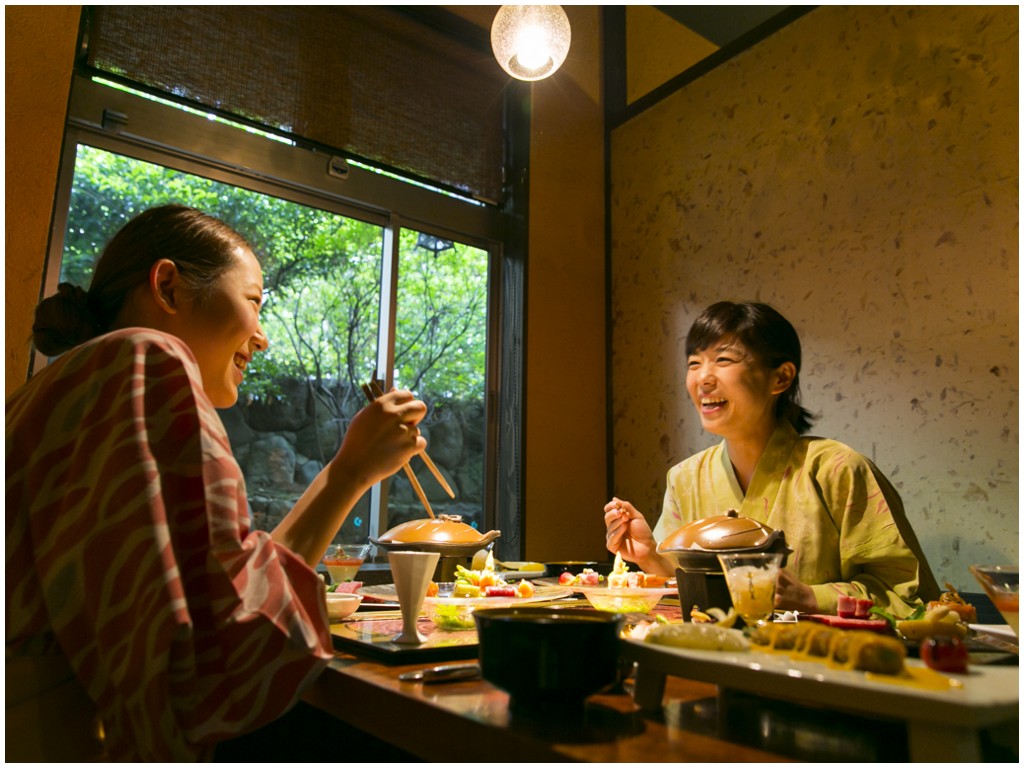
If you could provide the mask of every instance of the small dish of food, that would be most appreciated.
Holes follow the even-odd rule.
[[[678,594],[673,580],[638,571],[629,571],[629,567],[617,553],[612,569],[606,577],[586,568],[574,576],[565,572],[559,576],[557,584],[570,587],[576,592],[584,595],[592,607],[600,611],[619,613],[648,613],[665,596]],[[545,585],[552,580],[540,580]]]
[[[357,573],[368,556],[372,547],[368,544],[340,544],[332,547],[321,561],[329,574],[334,585],[353,581]]]
[[[659,588],[625,587],[581,587],[575,587],[575,591],[582,593],[593,607],[600,611],[619,613],[649,613],[664,596],[677,594],[675,589]]]
[[[338,592],[326,592],[326,599],[327,611],[329,620],[333,622],[346,618],[356,611],[363,599],[361,595],[352,593]]]
[[[439,629],[447,631],[455,631],[474,630],[476,627],[473,612],[479,608],[493,608],[510,606],[517,602],[516,598],[461,597],[425,597],[423,607],[423,611],[435,626]]]
[[[438,629],[449,631],[470,630],[476,628],[473,612],[482,608],[498,608],[527,605],[534,603],[542,603],[566,597],[572,593],[568,590],[542,589],[539,594],[535,593],[524,597],[511,594],[504,596],[493,596],[451,597],[429,596],[425,597],[422,610]]]

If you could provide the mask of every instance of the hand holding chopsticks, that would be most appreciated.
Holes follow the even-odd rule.
[[[417,479],[408,462],[403,464],[403,468],[415,492],[431,518],[435,517],[426,495]],[[453,490],[424,450],[420,454],[428,468],[451,498],[455,497]],[[378,398],[383,396],[384,392],[375,379],[369,383],[360,386],[368,401],[372,402]]]

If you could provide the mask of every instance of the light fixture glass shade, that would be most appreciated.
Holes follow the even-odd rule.
[[[571,32],[568,18],[560,5],[541,5],[515,6],[505,5],[500,7],[492,23],[491,32],[491,43],[493,52],[498,63],[511,76],[524,81],[536,81],[553,74],[565,60],[570,46]]]

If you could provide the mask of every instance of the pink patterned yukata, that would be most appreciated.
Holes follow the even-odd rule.
[[[215,743],[269,722],[287,710],[333,656],[321,581],[304,560],[262,531],[250,531],[244,481],[219,416],[203,391],[200,372],[188,347],[176,337],[144,328],[117,330],[70,351],[36,375],[7,401],[6,585],[8,733],[11,737],[13,703],[23,718],[54,719],[56,739],[66,738],[78,721],[99,717],[107,760],[168,761],[209,759]],[[48,697],[72,712],[48,712]]]

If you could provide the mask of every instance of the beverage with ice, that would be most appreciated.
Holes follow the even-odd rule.
[[[728,587],[736,612],[750,625],[764,619],[773,612],[776,581],[775,574],[750,566],[742,566],[726,572]]]
[[[751,627],[766,623],[774,613],[774,602],[777,579],[782,557],[781,553],[759,553],[738,555],[720,555],[719,558],[733,605],[738,615]]]

